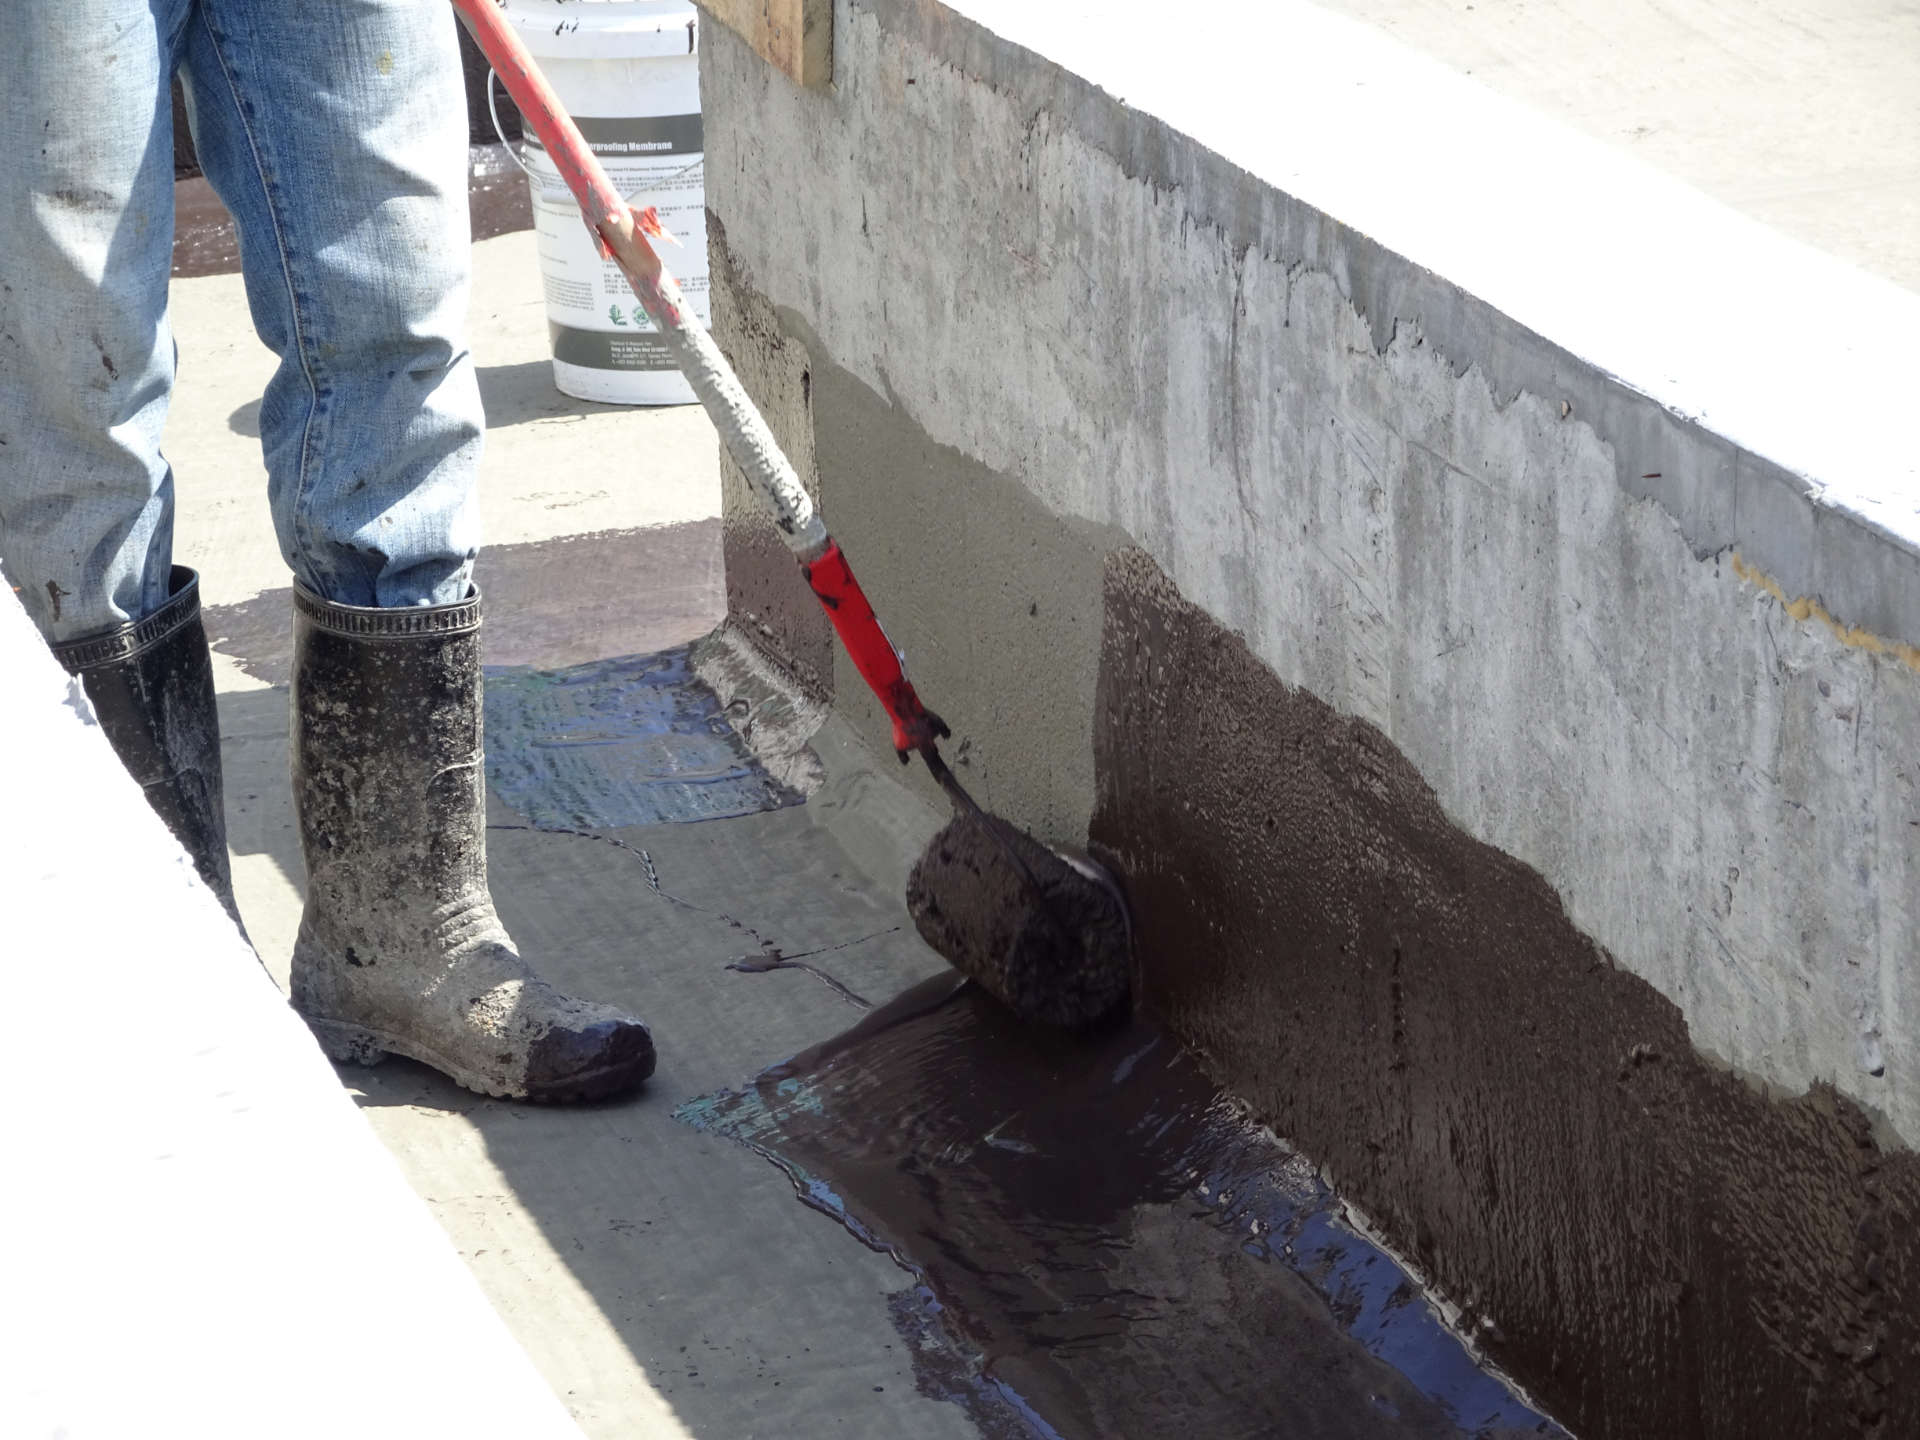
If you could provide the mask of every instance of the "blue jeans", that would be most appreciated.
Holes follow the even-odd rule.
[[[260,428],[277,541],[292,572],[321,598],[365,607],[452,603],[465,597],[478,542],[475,485],[484,422],[464,329],[469,271],[465,102],[451,7],[442,0],[62,0],[11,5],[0,43],[0,565],[50,643],[75,639],[141,618],[165,602],[171,560],[173,476],[159,446],[177,359],[166,315],[174,218],[169,77],[180,69],[201,165],[236,221],[247,298],[256,331],[281,360],[261,402]]]

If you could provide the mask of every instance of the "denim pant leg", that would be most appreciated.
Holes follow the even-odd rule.
[[[144,617],[166,601],[172,542],[172,479],[159,447],[176,357],[165,314],[173,225],[172,134],[167,82],[189,0],[66,0],[10,6],[0,46],[0,358],[0,567],[49,642],[71,641]]]
[[[236,219],[248,302],[259,334],[281,359],[263,400],[260,423],[278,544],[295,575],[319,596],[342,604],[392,606],[451,603],[466,597],[478,541],[476,481],[484,419],[464,330],[470,270],[465,99],[451,6],[440,0],[197,0],[182,43],[182,71],[201,164]]]

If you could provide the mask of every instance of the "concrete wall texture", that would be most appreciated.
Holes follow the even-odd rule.
[[[1151,870],[1127,794],[1126,746],[1167,742],[1110,692],[1200,674],[1171,655],[1131,670],[1113,565],[1145,566],[1280,683],[1378,739],[1464,838],[1541,876],[1584,945],[1546,945],[1576,977],[1599,961],[1638,997],[1629,1008],[1689,1056],[1760,1104],[1813,1106],[1837,1127],[1824,1141],[1872,1160],[1806,1202],[1851,1217],[1801,1234],[1808,1257],[1767,1303],[1789,1306],[1836,1285],[1859,1303],[1824,1333],[1852,1335],[1846,1377],[1777,1327],[1749,1333],[1739,1300],[1702,1308],[1683,1277],[1670,1298],[1700,1365],[1679,1378],[1567,1315],[1568,1334],[1610,1356],[1583,1381],[1548,1356],[1514,1355],[1522,1377],[1595,1433],[1739,1433],[1724,1422],[1608,1407],[1604,1392],[1658,1380],[1684,1408],[1725,1402],[1736,1373],[1709,1357],[1773,1345],[1811,1375],[1805,1432],[1865,1433],[1892,1422],[1879,1372],[1915,1302],[1910,1269],[1860,1239],[1913,1199],[1909,1148],[1920,1135],[1920,563],[1910,467],[1865,480],[1890,419],[1827,407],[1728,433],[1653,377],[1610,372],[1571,336],[1535,332],[1479,295],[1185,137],[1178,113],[1158,119],[967,18],[1006,7],[925,0],[840,0],[831,92],[800,91],[717,26],[703,52],[717,332],[789,445],[929,701],[955,725],[955,755],[986,803],[1056,842],[1084,840],[1098,795],[1108,843]],[[1369,1188],[1361,1105],[1315,1108],[1311,1077],[1276,1088],[1267,1062],[1324,1020],[1287,1003],[1286,945],[1353,901],[1310,888],[1273,913],[1270,964],[1225,967],[1219,983],[1268,1017],[1261,1044],[1213,1030],[1180,981],[1207,966],[1162,958],[1175,1024],[1309,1152],[1328,1158],[1448,1290],[1479,1289],[1490,1325],[1509,1324],[1530,1274],[1576,1275],[1573,1252],[1611,1222],[1605,1175],[1544,1176],[1463,1205],[1440,1171],[1464,1165],[1462,1145],[1414,1148],[1443,1216],[1423,1207],[1420,1163]],[[726,492],[730,604],[738,621],[884,745],[884,727],[735,476]],[[1293,764],[1228,697],[1245,729],[1192,756],[1195,794],[1231,807],[1236,763]],[[1709,1192],[1784,1183],[1782,1164],[1741,1165],[1668,1200],[1717,1234]],[[1528,1122],[1483,1139],[1489,1156],[1548,1132],[1573,1093],[1543,1082]],[[1326,953],[1363,969],[1426,943],[1360,927]],[[1357,821],[1305,799],[1301,813],[1263,816],[1345,845]],[[1628,275],[1582,270],[1594,313],[1643,304]],[[1796,1241],[1789,1203],[1728,1244],[1737,1256]],[[1334,1086],[1393,1085],[1384,1031],[1374,1078],[1359,1057],[1329,1059]],[[1891,288],[1846,324],[1905,325],[1915,304]],[[1803,273],[1755,240],[1777,297],[1793,297]],[[1647,1145],[1686,1144],[1691,1109],[1676,1105]],[[1520,1249],[1503,1286],[1481,1254],[1500,1235]],[[1579,1010],[1601,993],[1512,975]],[[1417,86],[1393,99],[1410,124],[1431,112]],[[1246,785],[1247,804],[1279,805],[1294,791]],[[1621,1094],[1612,1133],[1653,1102]],[[1746,231],[1712,232],[1737,268]],[[1745,1264],[1682,1246],[1686,1264]],[[1832,432],[1833,476],[1821,473],[1821,426]],[[1533,1024],[1517,996],[1510,1041]],[[1821,358],[1781,355],[1817,378]]]

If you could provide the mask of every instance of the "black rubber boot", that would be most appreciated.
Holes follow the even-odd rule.
[[[52,652],[69,673],[80,679],[110,744],[155,810],[191,857],[201,877],[238,923],[226,843],[217,709],[211,659],[200,614],[197,573],[176,565],[170,573],[170,598],[153,614],[104,634],[56,645]]]
[[[562,995],[530,971],[495,914],[487,883],[478,594],[453,606],[382,609],[333,605],[296,586],[291,718],[294,798],[307,868],[307,901],[292,961],[292,999],[330,1056],[372,1065],[389,1053],[408,1056],[483,1094],[543,1101],[589,1101],[629,1090],[651,1075],[656,1059],[648,1028],[629,1014]]]

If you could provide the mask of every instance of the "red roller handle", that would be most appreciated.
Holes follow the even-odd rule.
[[[931,754],[936,741],[951,733],[945,723],[923,705],[905,672],[901,656],[883,631],[876,614],[835,541],[829,540],[822,555],[801,567],[809,585],[827,613],[851,659],[890,716],[895,752],[903,763],[914,750]]]

